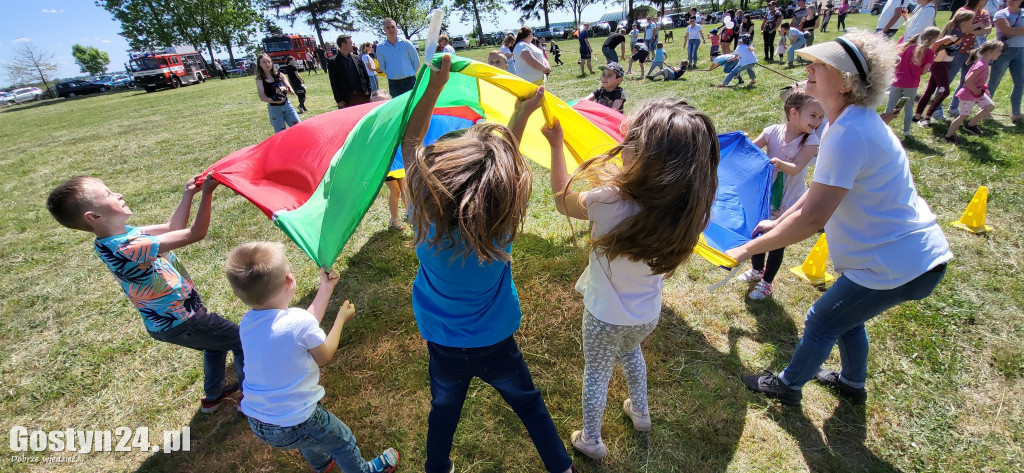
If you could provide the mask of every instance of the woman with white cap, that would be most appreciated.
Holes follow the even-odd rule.
[[[853,402],[862,404],[866,399],[868,340],[864,322],[905,301],[922,299],[930,294],[944,275],[946,264],[953,256],[933,213],[917,194],[904,148],[890,128],[882,121],[874,108],[883,101],[893,76],[895,53],[886,38],[861,31],[796,51],[799,56],[810,61],[806,91],[823,105],[829,122],[822,135],[813,182],[802,198],[776,220],[760,222],[751,241],[726,253],[738,261],[807,239],[824,226],[834,266],[842,275],[808,310],[803,334],[787,367],[779,374],[749,375],[742,378],[747,388],[790,405],[800,405],[803,385],[812,379]],[[840,372],[820,369],[838,341],[842,367]]]

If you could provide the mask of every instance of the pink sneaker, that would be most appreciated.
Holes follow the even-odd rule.
[[[764,281],[765,280],[760,280],[755,287],[749,294],[748,297],[753,300],[763,300],[772,295],[773,289],[773,283],[769,283]]]
[[[736,279],[741,282],[760,281],[763,277],[765,272],[756,270],[751,268],[737,277]]]

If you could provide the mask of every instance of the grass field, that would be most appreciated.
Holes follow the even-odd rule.
[[[603,435],[612,454],[599,464],[574,454],[581,472],[794,471],[1021,471],[1024,458],[1024,345],[1024,283],[1024,239],[1011,224],[1024,216],[1021,143],[1024,127],[1009,125],[1009,75],[997,94],[997,117],[982,124],[985,137],[969,137],[957,148],[940,140],[945,127],[917,128],[905,141],[919,192],[944,224],[958,219],[979,184],[991,187],[987,221],[996,230],[980,237],[946,227],[955,257],[944,281],[930,298],[891,310],[867,325],[872,342],[868,406],[856,408],[809,384],[801,408],[786,408],[744,391],[739,375],[786,366],[801,332],[804,312],[822,292],[783,270],[773,299],[756,304],[745,299],[748,288],[737,283],[710,294],[705,288],[723,273],[695,257],[666,282],[663,313],[658,329],[645,343],[654,431],[639,436],[618,407],[627,392],[621,374],[613,377]],[[4,207],[0,250],[0,404],[0,471],[269,472],[310,470],[297,452],[274,450],[253,437],[243,416],[230,408],[209,416],[197,412],[202,390],[201,355],[150,339],[131,305],[93,251],[90,235],[58,227],[43,206],[53,186],[75,174],[93,174],[127,197],[138,225],[164,220],[176,206],[184,180],[230,152],[266,139],[272,130],[251,78],[220,81],[150,94],[135,91],[18,106],[0,111]],[[344,298],[355,302],[359,316],[346,328],[338,356],[322,370],[323,404],[353,429],[366,457],[392,445],[402,453],[401,472],[422,470],[429,399],[426,349],[412,318],[410,288],[418,265],[409,243],[412,234],[387,230],[386,194],[382,193],[336,265],[342,276],[329,315]],[[535,189],[526,228],[514,245],[514,272],[525,315],[517,338],[564,441],[581,425],[581,298],[572,287],[587,262],[584,242],[554,210],[545,169],[535,167]],[[213,225],[206,240],[178,251],[210,308],[237,322],[246,309],[232,294],[223,274],[227,250],[254,239],[286,242],[305,305],[315,293],[316,269],[254,206],[225,188],[216,193]],[[757,86],[720,89],[721,71],[689,73],[681,82],[655,83],[626,80],[627,112],[649,97],[685,97],[715,118],[719,133],[743,129],[753,135],[782,118],[777,90],[790,81],[759,67]],[[518,419],[488,385],[473,384],[452,453],[458,473],[542,471],[542,465]],[[34,430],[149,428],[151,432],[191,426],[191,451],[184,453],[87,453],[69,465],[43,464],[49,452],[23,452],[30,461],[18,461],[6,439],[16,424]],[[581,97],[598,86],[597,75],[579,78],[574,42],[562,43],[564,66],[553,68],[548,90],[565,100]],[[334,109],[326,75],[307,76],[311,114]],[[798,265],[814,243],[810,240],[788,250],[784,267]],[[685,56],[683,40],[667,45],[671,62]],[[850,26],[873,26],[876,16],[850,15]],[[486,50],[475,49],[466,54],[482,59]],[[783,72],[803,78],[803,68]],[[828,365],[839,366],[836,351]]]

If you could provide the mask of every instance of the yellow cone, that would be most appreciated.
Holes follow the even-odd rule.
[[[822,284],[833,281],[836,278],[826,270],[826,266],[828,258],[828,246],[825,234],[823,233],[801,266],[791,268],[790,271],[804,280],[815,285]]]
[[[985,233],[992,230],[992,227],[985,224],[987,206],[988,188],[982,185],[976,192],[963,215],[959,221],[951,224],[955,227],[963,229],[975,234]]]

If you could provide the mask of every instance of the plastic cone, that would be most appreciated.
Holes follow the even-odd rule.
[[[971,200],[961,218],[958,222],[951,223],[955,227],[960,228],[975,234],[985,233],[992,230],[992,227],[985,224],[987,206],[988,188],[985,186],[980,186]]]
[[[810,283],[815,285],[827,283],[834,280],[835,276],[827,272],[826,267],[828,256],[828,245],[824,232],[819,238],[815,245],[801,266],[791,268],[790,271],[802,279]]]

